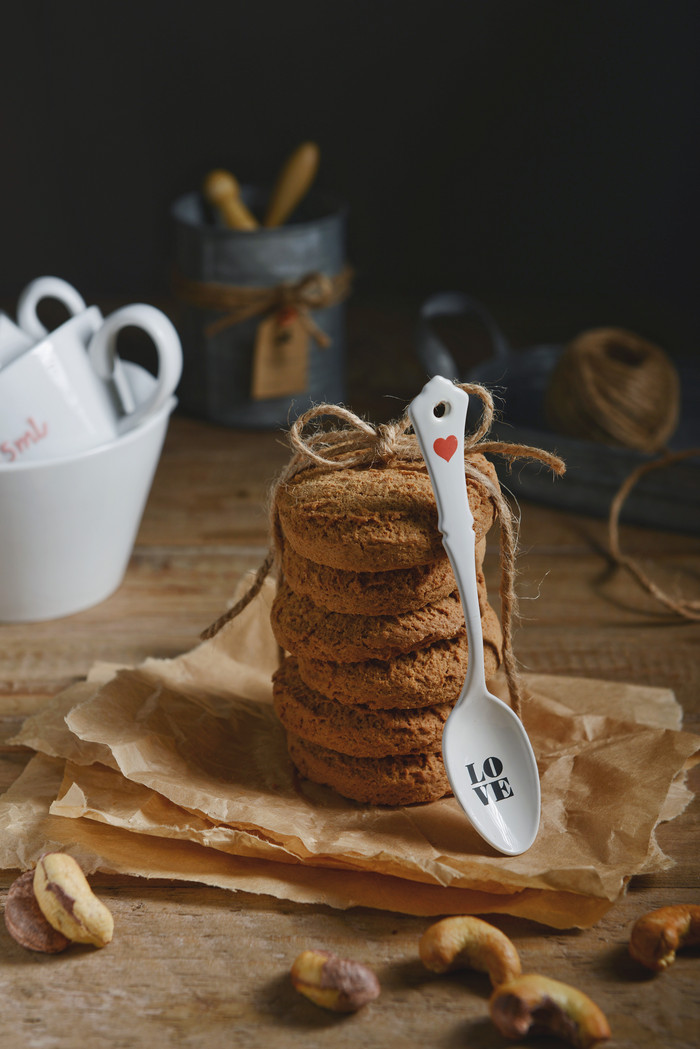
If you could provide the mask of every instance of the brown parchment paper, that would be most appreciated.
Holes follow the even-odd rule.
[[[399,810],[359,806],[297,776],[288,759],[283,735],[271,705],[270,674],[278,659],[269,625],[270,583],[244,613],[212,639],[175,660],[150,660],[133,671],[96,667],[89,680],[66,691],[26,724],[15,740],[53,758],[50,787],[36,787],[49,765],[33,766],[0,801],[1,861],[4,866],[27,866],[51,839],[89,850],[89,867],[157,877],[178,877],[339,906],[363,903],[411,913],[502,912],[519,914],[560,927],[591,924],[614,902],[632,875],[670,865],[656,843],[653,831],[660,819],[674,818],[689,800],[682,772],[697,757],[700,739],[680,731],[680,709],[670,691],[579,679],[529,675],[525,720],[540,764],[543,803],[541,828],[534,846],[521,857],[501,857],[475,834],[454,799]],[[28,783],[42,795],[38,805],[21,801]]]
[[[0,836],[0,862],[3,867],[31,868],[42,851],[59,848],[74,855],[87,874],[100,871],[160,880],[195,882],[235,891],[266,895],[306,904],[323,904],[340,909],[361,906],[423,916],[454,913],[496,913],[515,914],[538,921],[545,910],[548,917],[546,924],[559,928],[586,927],[595,923],[611,905],[607,902],[572,894],[547,892],[545,909],[542,900],[544,894],[535,890],[497,895],[418,884],[386,876],[281,864],[224,854],[188,841],[181,842],[166,838],[143,837],[112,827],[104,827],[84,818],[71,820],[47,815],[49,803],[60,786],[64,762],[38,753],[0,801],[0,830],[9,832]]]

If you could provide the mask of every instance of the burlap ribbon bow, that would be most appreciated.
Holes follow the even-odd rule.
[[[234,325],[256,316],[261,317],[291,308],[298,314],[300,322],[322,348],[330,345],[330,337],[312,320],[311,311],[327,308],[338,304],[349,295],[352,279],[351,267],[345,267],[336,275],[331,277],[319,272],[312,272],[299,279],[268,287],[236,285],[194,280],[176,272],[173,279],[175,293],[181,300],[203,310],[224,311],[223,316],[207,325],[204,334],[211,337]]]

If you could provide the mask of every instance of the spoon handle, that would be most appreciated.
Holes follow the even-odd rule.
[[[477,681],[485,686],[483,639],[476,574],[474,520],[468,500],[464,466],[464,434],[469,398],[466,392],[442,376],[434,376],[411,403],[408,412],[432,483],[438,511],[438,526],[455,575],[465,618],[468,646],[467,673],[460,698],[468,692],[473,682]]]
[[[306,142],[298,146],[285,162],[272,192],[264,220],[264,227],[274,227],[282,225],[292,213],[308,191],[316,176],[320,160],[320,150],[315,142]]]
[[[228,228],[240,230],[252,230],[258,228],[258,223],[241,199],[239,183],[231,173],[223,169],[215,169],[208,174],[203,183],[202,191],[205,198],[218,212]]]

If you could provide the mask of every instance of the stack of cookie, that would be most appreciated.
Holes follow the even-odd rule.
[[[286,654],[273,679],[274,706],[286,732],[290,757],[301,774],[310,780],[332,787],[345,797],[371,804],[401,805],[434,800],[450,792],[441,755],[442,729],[464,682],[468,655],[463,613],[453,574],[437,528],[437,511],[429,476],[416,463],[398,463],[383,467],[303,471],[277,490],[277,507],[282,558],[280,581],[271,616],[274,635]],[[488,602],[482,567],[486,534],[494,519],[493,505],[483,491],[468,478],[468,495],[475,523],[477,568],[487,678],[500,664],[501,637],[499,620]],[[474,456],[475,465],[496,485],[495,469],[481,456]]]

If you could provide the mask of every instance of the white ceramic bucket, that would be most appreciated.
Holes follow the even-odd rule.
[[[82,452],[52,460],[0,465],[0,622],[45,621],[69,615],[100,603],[117,589],[123,579],[153,480],[171,414],[177,402],[174,396],[134,429],[106,443]],[[157,382],[149,373],[135,364],[124,364],[138,403],[148,400]]]

